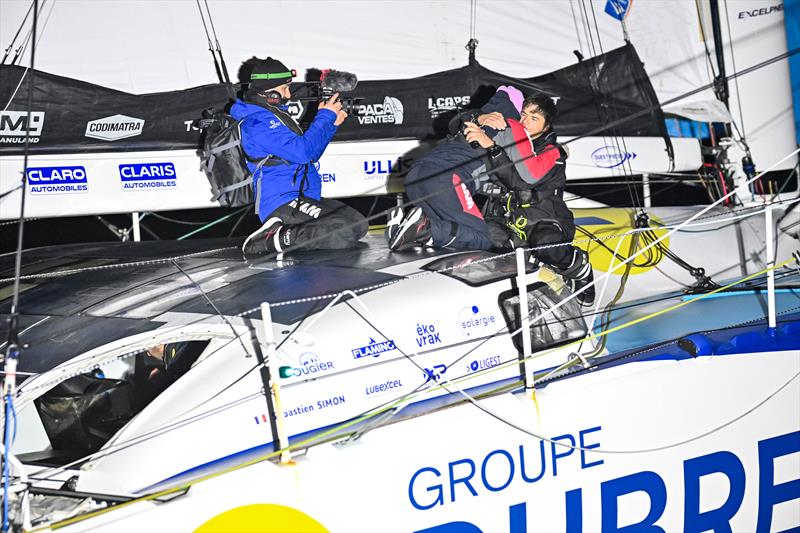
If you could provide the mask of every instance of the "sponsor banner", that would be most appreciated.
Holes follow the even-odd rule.
[[[371,338],[370,337],[369,342],[366,346],[351,349],[351,352],[354,358],[357,359],[368,357],[378,357],[382,354],[389,351],[396,350],[395,344],[393,340],[389,340],[377,341]]]
[[[144,190],[155,190],[173,188],[177,187],[176,172],[173,163],[169,162],[159,162],[155,163],[141,163],[123,164],[119,165],[119,173],[123,190],[127,191]]]
[[[459,313],[457,322],[459,330],[465,338],[475,338],[495,333],[499,323],[494,314],[481,309],[477,305],[473,305],[463,308]]]
[[[108,141],[112,141],[140,135],[144,126],[145,121],[120,114],[95,120],[88,122],[86,127],[85,136],[88,137]]]
[[[605,125],[596,110],[596,101],[602,101],[608,110],[603,116],[627,116],[652,107],[650,112],[617,127],[610,135],[661,136],[667,134],[656,96],[637,54],[630,44],[545,75],[526,78],[515,78],[491,71],[477,63],[416,78],[389,80],[362,80],[351,95],[359,99],[358,112],[339,126],[335,141],[358,141],[388,139],[432,140],[442,138],[448,133],[448,122],[460,109],[481,107],[492,97],[494,88],[504,85],[518,86],[525,93],[535,90],[558,96],[559,116],[556,126],[561,135],[581,135]],[[19,141],[28,129],[35,140],[34,154],[198,149],[201,131],[192,124],[209,107],[224,108],[230,99],[226,86],[217,84],[167,92],[136,95],[42,72],[36,72],[37,107],[29,123],[20,109],[5,111],[0,115],[0,155],[21,155],[23,148]],[[26,93],[28,80],[24,67],[0,64],[0,94]],[[310,102],[291,101],[288,106],[289,112],[306,126],[318,107]],[[626,95],[624,99],[605,97],[621,92]],[[43,128],[45,113],[47,117],[47,128]],[[63,99],[64,94],[71,95],[68,102]],[[377,169],[369,175],[382,174]]]
[[[299,359],[299,365],[295,367],[291,366],[281,366],[279,369],[279,374],[281,378],[304,377],[312,377],[335,369],[333,361],[320,360],[319,356],[311,352],[306,352],[301,355]]]
[[[631,161],[637,157],[637,153],[633,152],[624,151],[617,147],[613,146],[602,146],[593,151],[591,155],[591,158],[595,166],[602,168],[614,168],[623,164],[627,161]]]
[[[368,104],[364,104],[357,106],[358,112],[356,116],[359,124],[389,124],[402,125],[404,116],[404,108],[403,104],[398,98],[390,96],[385,96],[382,103]]]
[[[32,194],[52,194],[75,193],[84,193],[88,192],[88,182],[85,168],[82,166],[63,166],[61,167],[33,167],[27,169],[27,179],[29,190]]]
[[[30,113],[23,111],[0,111],[0,143],[11,144],[24,144],[27,136],[31,144],[38,143],[44,126],[45,112],[35,111]]]
[[[438,117],[440,115],[466,108],[469,106],[471,99],[470,95],[464,95],[460,96],[449,96],[434,98],[428,98],[428,109],[432,118]]]

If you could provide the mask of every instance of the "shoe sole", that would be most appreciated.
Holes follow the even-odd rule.
[[[398,251],[412,247],[417,244],[416,241],[400,242],[407,229],[417,224],[424,213],[421,208],[415,208],[408,214],[408,218],[403,221],[398,228],[396,233],[389,242],[389,249],[393,251]]]
[[[402,208],[398,207],[390,209],[386,227],[387,237],[387,241],[391,242],[393,238],[397,235],[397,232],[402,222],[404,214]]]
[[[246,249],[247,245],[258,235],[269,227],[277,223],[282,223],[282,219],[277,217],[273,217],[266,220],[259,229],[250,234],[246,239],[243,244],[241,249],[243,254],[247,254]]]

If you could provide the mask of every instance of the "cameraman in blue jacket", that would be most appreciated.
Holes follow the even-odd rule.
[[[352,247],[366,234],[368,227],[366,219],[354,209],[335,200],[321,198],[321,179],[315,165],[330,142],[338,127],[348,116],[343,110],[337,94],[319,104],[318,112],[305,132],[287,111],[287,103],[291,97],[290,86],[294,73],[281,62],[273,58],[261,59],[253,57],[243,63],[239,71],[240,82],[248,84],[242,98],[235,101],[230,110],[231,116],[241,122],[241,137],[248,167],[252,173],[256,211],[263,225],[245,240],[242,249],[245,255],[280,253],[288,250],[335,249]]]

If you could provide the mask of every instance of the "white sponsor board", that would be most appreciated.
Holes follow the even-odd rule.
[[[140,135],[145,124],[145,120],[118,114],[88,122],[85,131],[85,136],[88,137],[108,141],[114,141]]]
[[[42,194],[26,203],[26,215],[30,217],[50,217],[214,207],[207,178],[199,168],[199,159],[193,150],[87,154],[34,155],[29,158],[29,168],[47,168],[52,183],[37,182],[50,187],[50,194]],[[330,144],[318,165],[323,187],[323,195],[330,198],[375,195],[402,191],[402,181],[415,160],[430,147],[413,140],[403,141],[343,142]],[[695,139],[673,139],[675,150],[675,166],[671,169],[662,138],[625,138],[624,143],[612,137],[586,137],[569,144],[570,155],[567,166],[568,179],[616,176],[624,173],[660,172],[698,169],[702,162],[699,145]],[[0,157],[0,191],[7,191],[18,185],[22,168],[22,157]],[[58,169],[76,168],[82,168],[80,189],[85,194],[64,196],[58,192],[67,192],[68,181]],[[18,217],[20,199],[18,191],[0,199],[0,220]]]

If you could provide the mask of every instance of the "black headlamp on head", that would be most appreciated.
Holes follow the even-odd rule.
[[[262,80],[278,80],[281,82],[276,84],[271,81],[270,88],[288,82],[297,75],[295,69],[283,72],[267,73],[252,73],[250,78],[251,82]],[[258,84],[253,84],[254,86],[258,86]]]

